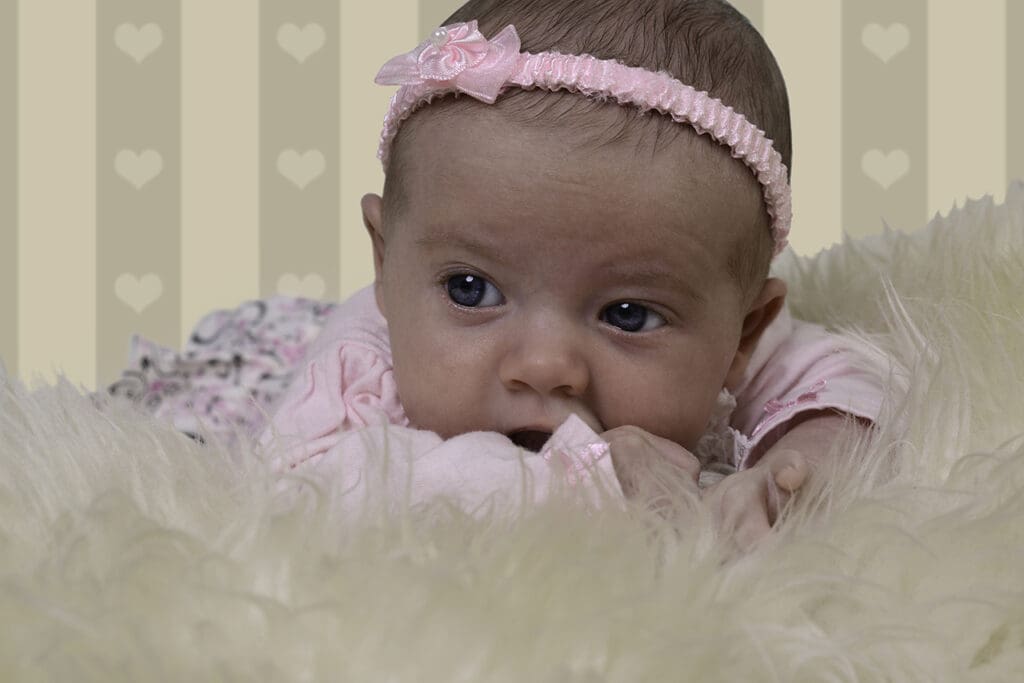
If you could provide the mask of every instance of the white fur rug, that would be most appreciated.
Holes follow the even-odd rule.
[[[897,358],[888,424],[871,443],[847,443],[833,488],[804,492],[772,539],[747,556],[733,557],[698,516],[677,533],[635,510],[590,513],[559,501],[515,520],[475,520],[441,503],[425,512],[341,518],[329,488],[294,503],[279,495],[264,463],[244,452],[197,444],[120,401],[100,409],[66,381],[29,390],[0,371],[0,681],[264,680],[269,681],[1024,681],[1024,184],[1014,184],[1004,205],[977,201],[913,234],[895,233],[843,244],[810,259],[787,258],[777,269],[790,281],[794,315],[857,329],[863,339]]]

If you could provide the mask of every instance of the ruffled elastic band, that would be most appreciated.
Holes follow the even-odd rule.
[[[791,194],[785,164],[764,133],[734,109],[663,72],[652,71],[586,55],[570,55],[552,52],[534,54],[520,51],[520,40],[513,25],[509,25],[490,41],[482,36],[475,21],[444,26],[411,52],[394,57],[382,67],[375,80],[380,84],[401,86],[391,100],[383,126],[378,155],[386,169],[392,142],[402,122],[421,106],[442,95],[459,92],[492,104],[507,86],[525,89],[565,90],[593,98],[610,98],[622,105],[638,107],[642,111],[655,110],[691,127],[730,148],[731,155],[744,163],[761,183],[776,256],[784,250],[791,225]]]

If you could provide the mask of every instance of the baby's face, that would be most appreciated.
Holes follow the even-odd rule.
[[[602,148],[580,147],[560,132],[511,124],[496,117],[432,117],[422,123],[404,158],[404,208],[382,225],[380,198],[364,198],[364,212],[374,235],[378,272],[377,299],[388,322],[398,393],[412,424],[447,437],[479,429],[513,435],[524,430],[550,433],[572,412],[599,431],[632,424],[692,449],[705,428],[720,389],[738,379],[744,367],[737,355],[746,314],[738,284],[724,270],[730,236],[756,222],[762,210],[757,183],[725,150],[696,137],[673,145],[674,153],[639,153],[619,143]],[[527,437],[512,439],[536,447]]]

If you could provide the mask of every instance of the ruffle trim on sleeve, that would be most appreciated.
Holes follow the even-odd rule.
[[[260,440],[264,446],[273,442],[289,467],[327,451],[338,442],[343,432],[381,422],[404,426],[408,425],[408,419],[401,405],[390,359],[381,355],[380,351],[365,343],[342,340],[322,351],[309,361],[297,376]]]
[[[736,398],[728,390],[723,388],[718,395],[715,408],[705,432],[699,440],[694,453],[701,465],[699,480],[699,486],[706,487],[737,471],[737,466],[746,456],[749,442],[745,436],[730,425],[730,419],[736,407]]]

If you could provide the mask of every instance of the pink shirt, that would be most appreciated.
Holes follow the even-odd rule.
[[[357,292],[332,313],[319,336],[311,343],[301,369],[279,401],[260,441],[266,445],[276,438],[275,452],[282,454],[279,466],[294,467],[302,463],[335,478],[340,486],[353,490],[353,502],[364,494],[369,480],[386,442],[391,463],[379,485],[392,488],[401,485],[414,502],[438,494],[448,494],[475,505],[497,496],[514,505],[542,499],[558,477],[594,499],[598,487],[621,497],[605,442],[579,419],[566,420],[539,454],[522,451],[503,435],[492,432],[467,433],[446,441],[430,431],[410,429],[394,380],[386,322],[378,310],[371,286]],[[850,342],[817,325],[794,320],[785,308],[764,332],[735,395],[736,407],[729,422],[737,441],[731,464],[741,469],[752,465],[768,447],[784,434],[789,423],[800,413],[828,408],[873,421],[879,416],[882,397],[880,376]],[[529,496],[513,499],[525,474],[530,483]]]

